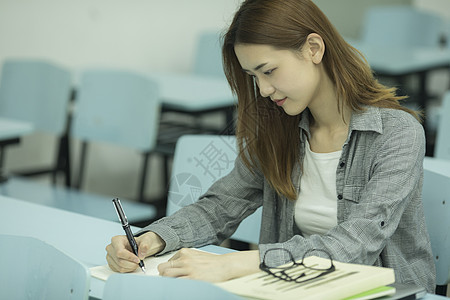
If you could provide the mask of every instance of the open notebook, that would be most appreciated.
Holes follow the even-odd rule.
[[[159,256],[145,258],[144,263],[146,268],[146,272],[145,274],[139,267],[132,273],[135,274],[151,276],[159,276],[159,273],[157,269],[158,265],[169,260],[176,252],[172,252]],[[109,276],[115,273],[108,265],[101,265],[103,266],[90,267],[91,276],[92,276],[102,280],[107,280]]]
[[[395,278],[393,269],[363,265],[344,263],[334,261],[335,271],[303,283],[287,282],[276,278],[260,270],[260,272],[217,284],[226,290],[241,296],[257,299],[267,299],[265,300],[280,299],[286,300],[293,299],[311,300],[324,299],[343,299],[379,287],[391,284],[395,282]],[[325,259],[315,256],[311,256],[304,259],[309,260],[308,264],[313,265],[322,265],[327,263]]]

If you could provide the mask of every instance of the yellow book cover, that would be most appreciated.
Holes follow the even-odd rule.
[[[316,300],[334,300],[342,299],[382,286],[391,284],[395,282],[394,270],[389,268],[337,262],[333,261],[335,267],[334,271],[323,276],[312,279],[305,282],[288,282],[277,278],[263,271],[221,283],[217,283],[218,286],[228,291],[238,295],[250,298],[270,300],[276,299],[291,300],[289,299]],[[329,260],[315,256],[305,257],[305,262],[310,265],[322,265],[329,264]],[[316,277],[315,271],[308,270],[309,274],[303,278],[305,279]],[[297,266],[288,272],[299,272],[298,268],[305,268],[302,266]]]

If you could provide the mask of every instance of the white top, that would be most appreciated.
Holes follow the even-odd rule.
[[[327,153],[316,153],[311,151],[308,141],[306,141],[305,150],[305,155],[303,163],[303,172],[300,183],[300,192],[295,207],[295,220],[296,224],[302,232],[304,237],[308,237],[313,234],[325,234],[328,230],[337,225],[337,214],[336,173],[337,167],[342,151],[343,150]]]

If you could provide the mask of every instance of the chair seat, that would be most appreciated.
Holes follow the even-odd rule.
[[[119,221],[112,203],[112,197],[103,196],[66,188],[67,187],[56,186],[28,180],[20,177],[11,177],[0,186],[0,194],[6,196],[60,209],[77,213],[111,221]],[[151,205],[121,199],[124,210],[127,212],[127,216],[130,223],[135,223],[152,220],[156,217],[156,209]]]

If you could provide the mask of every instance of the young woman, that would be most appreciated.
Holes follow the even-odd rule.
[[[433,293],[435,284],[435,271],[428,234],[426,229],[421,199],[423,173],[422,166],[425,146],[424,133],[417,114],[400,105],[394,90],[378,83],[361,54],[345,42],[323,13],[310,0],[248,0],[243,2],[224,37],[223,54],[225,72],[231,87],[238,97],[238,120],[236,134],[241,152],[231,173],[218,181],[195,203],[146,227],[137,234],[140,258],[186,247],[198,247],[209,244],[218,244],[231,235],[243,219],[262,205],[263,217],[258,250],[217,255],[182,249],[168,262],[159,266],[160,273],[165,276],[221,281],[256,272],[266,253],[270,250],[269,264],[280,265],[287,261],[286,249],[297,259],[313,249],[325,251],[338,261],[394,268],[397,282],[414,283]],[[128,272],[137,268],[139,260],[130,250],[126,237],[117,235],[107,247],[107,260],[113,271]]]

